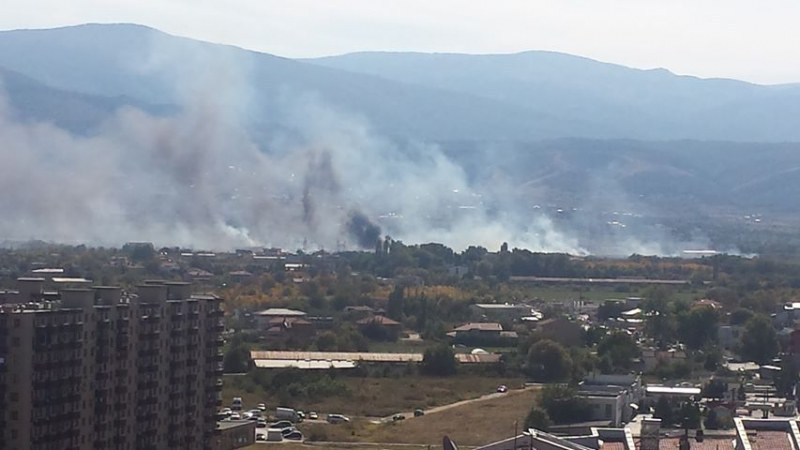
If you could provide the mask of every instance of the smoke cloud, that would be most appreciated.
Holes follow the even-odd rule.
[[[227,60],[228,53],[194,55],[195,67],[169,67],[170,50],[157,48],[142,70],[159,70],[176,82],[176,97],[180,99],[180,112],[164,118],[132,108],[120,108],[89,136],[78,136],[50,124],[21,121],[0,92],[0,211],[0,236],[8,240],[43,239],[66,243],[118,245],[128,241],[151,241],[157,244],[221,250],[247,246],[269,246],[316,249],[373,248],[382,232],[407,242],[441,242],[458,250],[474,244],[497,250],[503,242],[533,250],[588,254],[588,246],[564,225],[518,201],[500,181],[489,186],[472,186],[462,167],[446,156],[437,146],[423,143],[396,143],[373,134],[366,119],[332,107],[310,92],[286,92],[274,114],[283,128],[254,133],[249,112],[257,106],[251,102],[247,61]],[[637,240],[614,249],[621,254],[648,245]],[[653,247],[655,254],[665,250]]]

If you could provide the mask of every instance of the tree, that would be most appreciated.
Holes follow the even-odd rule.
[[[531,346],[528,352],[525,368],[527,373],[537,381],[544,382],[550,382],[563,381],[568,379],[572,370],[573,362],[569,355],[563,346],[549,339],[542,339]]]
[[[223,358],[223,370],[227,373],[243,373],[249,371],[250,361],[250,353],[249,348],[240,335],[236,335],[231,341],[230,345]]]
[[[674,422],[674,413],[672,405],[668,399],[664,395],[658,399],[655,406],[653,416],[662,420],[662,426],[667,427],[671,426]]]
[[[451,347],[445,344],[442,344],[432,348],[427,349],[424,354],[421,368],[423,373],[428,375],[443,376],[447,376],[454,375],[457,370],[457,363],[455,359],[455,355]]]
[[[548,414],[544,409],[537,405],[533,405],[526,418],[524,425],[526,429],[534,428],[538,430],[547,431],[552,424],[552,422]]]
[[[712,306],[699,306],[691,309],[680,317],[678,328],[681,341],[691,349],[699,349],[716,340],[716,335],[718,326],[719,318],[717,311]]]
[[[721,379],[717,378],[713,378],[703,387],[703,396],[707,398],[718,399],[722,399],[728,391],[728,384]]]
[[[608,357],[612,365],[612,370],[616,372],[625,372],[629,371],[633,364],[633,359],[639,356],[640,352],[638,346],[631,336],[624,332],[620,331],[616,331],[608,334],[602,339],[598,345],[597,350],[598,357],[603,358]]]
[[[396,285],[391,293],[388,298],[387,309],[387,316],[395,320],[399,321],[403,320],[402,319],[404,308],[404,288],[398,285]]]
[[[761,315],[756,315],[747,321],[741,340],[741,345],[740,354],[745,360],[749,360],[759,364],[764,364],[768,362],[778,353],[779,345],[775,331],[768,317]]]
[[[587,402],[584,398],[578,396],[576,391],[572,388],[566,385],[556,384],[545,385],[540,394],[540,403],[554,423],[558,424],[580,422],[588,420],[591,414],[591,409]]]

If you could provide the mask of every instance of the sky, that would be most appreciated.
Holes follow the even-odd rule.
[[[120,22],[144,24],[173,34],[291,57],[312,57],[371,50],[474,53],[509,53],[530,50],[559,51],[644,69],[663,67],[676,73],[706,77],[734,78],[764,84],[800,82],[800,0],[556,0],[494,0],[489,2],[462,0],[158,0],[2,0],[3,13],[0,17],[0,29],[45,28],[91,22],[112,23]]]

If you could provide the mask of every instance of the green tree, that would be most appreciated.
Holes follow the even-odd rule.
[[[250,352],[249,348],[239,335],[236,335],[231,341],[230,345],[223,358],[223,370],[227,373],[243,373],[248,371],[250,366]]]
[[[560,384],[549,384],[544,387],[540,394],[540,403],[545,410],[552,421],[557,424],[570,423],[586,421],[590,417],[591,411],[587,401],[583,398],[578,396],[576,391],[572,388],[566,385]]]
[[[678,327],[680,339],[684,344],[691,349],[699,349],[715,341],[719,320],[719,316],[716,310],[710,306],[699,306],[691,309],[680,317]]]
[[[611,361],[613,372],[626,372],[630,370],[633,365],[633,359],[639,356],[640,352],[638,346],[631,336],[622,331],[617,331],[608,334],[601,340],[597,347],[597,353],[599,358],[603,359],[607,357]]]
[[[673,410],[671,403],[664,395],[657,400],[654,410],[653,416],[662,420],[662,426],[667,427],[671,426],[674,422],[675,418],[675,414]]]
[[[400,286],[395,286],[394,289],[388,298],[387,309],[387,316],[397,321],[401,321],[403,317],[404,305],[404,288]]]
[[[572,371],[573,365],[572,359],[563,346],[549,339],[542,339],[531,346],[528,352],[527,359],[525,366],[526,372],[537,381],[546,382],[550,382],[563,381],[568,379]]]
[[[421,368],[423,373],[427,375],[444,376],[454,375],[457,371],[457,363],[455,359],[455,355],[451,347],[445,344],[442,344],[435,347],[427,349],[424,354]]]
[[[749,360],[760,364],[764,364],[768,362],[778,353],[779,347],[776,333],[768,317],[761,315],[756,315],[747,321],[741,340],[740,354],[745,360]]]
[[[524,424],[525,428],[528,429],[533,428],[538,430],[547,431],[552,426],[552,422],[548,414],[544,409],[537,405],[533,405],[526,418]]]

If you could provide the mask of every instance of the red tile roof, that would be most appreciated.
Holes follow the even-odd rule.
[[[753,450],[795,450],[792,446],[788,432],[783,431],[748,431],[747,436]]]

